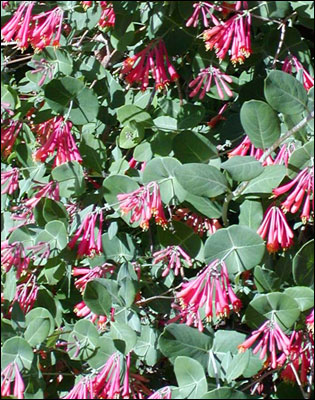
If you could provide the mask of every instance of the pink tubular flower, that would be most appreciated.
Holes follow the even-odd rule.
[[[294,244],[292,240],[294,236],[293,232],[288,224],[285,216],[281,209],[276,206],[272,204],[267,208],[263,220],[257,232],[264,240],[268,234],[267,244],[267,248],[268,252],[273,253],[279,251],[282,247],[283,251],[287,249]]]
[[[211,219],[205,218],[196,214],[192,212],[187,208],[180,208],[175,211],[175,213],[172,218],[177,221],[183,221],[194,230],[195,233],[202,237],[204,233],[210,235],[212,234],[222,227],[220,223],[217,219]]]
[[[94,323],[96,322],[100,330],[105,330],[106,326],[110,321],[114,321],[114,316],[115,310],[113,307],[111,310],[111,319],[110,319],[105,315],[98,315],[92,312],[89,308],[85,303],[86,302],[82,301],[77,304],[76,304],[74,308],[74,312],[78,317],[82,317],[87,319]]]
[[[83,1],[79,2],[81,3],[83,8],[84,8],[85,11],[92,6],[93,2],[94,1]]]
[[[211,128],[214,128],[218,123],[219,121],[226,120],[226,118],[222,116],[223,113],[227,108],[229,104],[230,103],[227,103],[223,105],[216,116],[212,117],[210,121],[206,124]]]
[[[285,201],[281,204],[283,209],[285,213],[290,212],[293,214],[297,212],[305,199],[301,215],[300,214],[301,219],[304,224],[310,219],[311,209],[311,203],[313,214],[314,212],[314,167],[310,168],[306,167],[290,182],[277,188],[273,190],[273,194],[277,197],[286,193],[290,191],[294,186],[295,188],[289,195]]]
[[[217,259],[206,267],[193,279],[188,282],[183,283],[181,291],[175,295],[180,304],[182,311],[180,318],[189,326],[193,324],[201,331],[203,330],[203,323],[200,314],[200,309],[205,306],[205,317],[207,322],[210,322],[213,316],[213,297],[215,300],[215,310],[217,317],[222,318],[228,317],[230,312],[230,303],[237,314],[242,306],[241,301],[237,298],[231,287],[229,280],[227,268],[224,262]]]
[[[314,308],[308,316],[307,316],[305,320],[306,324],[308,330],[314,334]]]
[[[101,16],[98,25],[101,30],[112,27],[115,25],[116,16],[113,8],[113,4],[112,3],[108,3],[105,1],[101,1],[100,3],[102,10]]]
[[[148,399],[171,399],[172,393],[170,387],[166,386],[167,387],[162,388],[155,392],[150,396],[149,395]]]
[[[16,269],[16,276],[18,280],[28,268],[30,260],[30,258],[26,256],[25,250],[23,244],[20,242],[15,242],[10,245],[8,240],[1,242],[1,264],[4,268],[6,272],[9,272],[13,265]]]
[[[230,158],[234,156],[246,156],[248,155],[254,157],[258,160],[260,160],[264,152],[263,149],[257,149],[251,142],[248,136],[246,135],[244,139],[239,146],[238,146],[234,149],[228,153],[228,157]],[[264,161],[262,165],[264,166],[268,165],[272,165],[275,163],[274,162],[271,156],[268,156],[266,160]]]
[[[71,391],[65,396],[61,398],[66,399],[93,399],[95,398],[94,393],[94,387],[93,383],[94,377],[90,376],[87,376],[83,378],[71,389]]]
[[[46,60],[42,58],[40,61],[34,60],[33,62],[36,68],[36,69],[31,71],[32,74],[38,73],[42,73],[42,76],[38,83],[38,86],[42,86],[44,83],[47,75],[50,81],[53,77],[53,72],[55,68],[55,64],[50,63]]]
[[[191,27],[189,26],[193,25],[193,27],[197,27],[199,22],[200,11],[202,14],[202,18],[203,24],[205,28],[209,27],[209,20],[208,22],[209,17],[212,21],[217,21],[213,14],[213,10],[222,11],[221,7],[208,2],[198,2],[193,4],[193,6],[195,9],[193,13],[186,23],[186,27]]]
[[[16,362],[11,362],[5,367],[1,373],[1,396],[8,397],[14,396],[12,397],[19,399],[24,399],[24,395],[25,385]],[[13,391],[12,388],[12,381],[13,383]]]
[[[25,278],[24,282],[18,285],[17,284],[15,296],[12,301],[12,306],[17,301],[25,315],[32,309],[37,298],[38,288],[35,275],[31,275]],[[9,312],[10,314],[12,311],[12,307],[10,307]]]
[[[224,59],[230,48],[231,54],[230,60],[234,65],[238,63],[243,65],[245,58],[249,57],[252,52],[251,47],[250,31],[251,25],[251,13],[246,14],[233,15],[230,19],[223,23],[217,22],[214,27],[204,31],[203,36],[207,50],[211,50],[215,48],[217,58],[220,60]]]
[[[101,210],[99,211],[87,214],[83,220],[79,228],[71,240],[68,245],[72,250],[81,235],[82,237],[78,246],[78,257],[88,256],[89,257],[93,257],[97,254],[100,254],[102,251],[102,241],[101,234],[102,236],[103,214]],[[95,230],[97,219],[99,216],[99,226],[98,231],[97,238],[95,241]]]
[[[1,184],[5,187],[1,190],[1,194],[7,194],[12,195],[18,188],[19,169],[17,168],[13,168],[12,170],[8,171],[1,172]]]
[[[299,377],[301,384],[304,385],[307,383],[307,376],[311,369],[311,360],[314,359],[314,349],[311,342],[309,342],[302,331],[293,331],[290,338],[290,353],[288,358],[284,353],[277,360],[278,366],[283,366],[288,359],[290,361],[285,367],[281,373],[281,377],[284,381],[296,383],[296,377],[295,372],[300,372]]]
[[[32,209],[39,203],[41,199],[45,197],[58,201],[60,200],[59,191],[59,185],[56,181],[52,181],[46,184],[40,183],[38,181],[38,185],[34,188],[36,189],[40,189],[35,193],[31,199],[27,199],[24,203],[24,207],[29,208],[27,209]]]
[[[147,47],[133,56],[126,59],[121,70],[121,75],[125,75],[124,79],[130,86],[134,83],[141,84],[141,90],[145,91],[149,85],[150,73],[155,83],[155,89],[160,90],[166,88],[170,81],[176,81],[179,77],[173,65],[170,63],[165,45],[163,39],[160,39],[151,41]]]
[[[89,268],[80,268],[74,267],[72,272],[73,276],[81,276],[81,278],[77,279],[75,282],[75,287],[82,292],[84,291],[87,283],[92,280],[98,278],[105,278],[107,274],[111,274],[115,271],[115,267],[114,265],[109,263],[106,263],[99,267],[95,267],[91,269]]]
[[[213,79],[217,88],[219,96],[223,101],[224,97],[224,91],[228,97],[232,97],[233,94],[230,88],[226,82],[232,83],[232,78],[228,75],[225,74],[217,68],[212,66],[207,67],[209,68],[202,69],[198,75],[199,76],[189,83],[189,87],[194,88],[189,95],[191,97],[196,96],[200,90],[203,85],[203,88],[199,95],[199,99],[204,99],[205,95],[211,88],[212,79]]]
[[[2,8],[4,9],[8,7],[9,5],[9,1],[2,1],[1,4],[2,4]]]
[[[130,193],[122,194],[118,194],[117,197],[120,204],[120,208],[123,215],[127,214],[132,211],[130,223],[140,221],[140,226],[143,230],[147,230],[149,227],[149,220],[154,216],[156,224],[161,225],[164,229],[167,225],[167,222],[162,205],[159,186],[156,182],[151,182],[146,185]]]
[[[53,167],[55,167],[67,162],[72,161],[82,162],[82,159],[75,142],[71,133],[72,123],[69,121],[65,121],[63,117],[59,116],[60,117],[55,117],[45,122],[38,125],[35,129],[38,136],[38,140],[42,147],[37,150],[33,156],[36,161],[44,162],[48,156],[53,154],[57,150],[56,158],[55,158]]]
[[[259,329],[252,332],[250,337],[241,344],[237,346],[241,354],[243,352],[252,346],[258,339],[262,334],[262,337],[254,348],[253,353],[254,355],[260,351],[260,359],[263,360],[269,350],[270,354],[270,360],[271,368],[274,369],[277,367],[277,350],[283,352],[286,356],[289,355],[290,347],[290,342],[289,338],[285,335],[277,323],[273,321],[267,320]]]
[[[18,121],[14,121],[10,119],[8,119],[3,122],[3,126],[1,128],[1,152],[5,158],[6,157],[12,152],[12,151],[16,138],[22,127],[22,123]]]
[[[314,79],[309,73],[303,66],[299,60],[295,56],[291,55],[285,59],[282,69],[282,71],[292,74],[292,66],[294,66],[297,74],[300,70],[302,71],[303,83],[304,87],[307,91],[313,87],[314,85]]]
[[[287,167],[288,167],[289,159],[295,149],[295,147],[294,143],[289,143],[291,144],[284,143],[286,144],[283,144],[275,158],[273,162],[274,164],[283,165],[283,164]]]
[[[161,261],[166,261],[168,264],[166,268],[162,274],[162,278],[168,275],[171,269],[175,269],[173,270],[176,277],[180,271],[182,278],[184,275],[184,271],[183,264],[187,264],[190,268],[192,265],[192,261],[188,254],[179,246],[168,246],[168,247],[160,251],[153,253],[153,265],[158,263]]]

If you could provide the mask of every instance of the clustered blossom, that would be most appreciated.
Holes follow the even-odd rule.
[[[252,332],[250,337],[241,344],[237,346],[241,354],[243,352],[249,348],[261,337],[258,343],[253,350],[253,354],[260,352],[259,358],[263,361],[269,350],[268,358],[271,368],[274,369],[278,366],[277,357],[277,352],[280,351],[284,353],[284,357],[289,356],[290,346],[290,341],[288,337],[284,334],[277,322],[268,320],[262,325],[259,329]]]
[[[277,197],[286,193],[293,189],[284,202],[280,203],[285,213],[289,212],[293,214],[297,212],[300,208],[305,197],[303,208],[300,217],[304,224],[310,219],[311,211],[311,203],[313,214],[314,212],[314,168],[306,167],[290,182],[275,189],[273,189],[273,194]]]
[[[306,317],[306,325],[308,330],[314,334],[314,309],[313,309],[310,314]]]
[[[310,89],[314,86],[314,79],[309,73],[303,66],[296,56],[291,55],[285,59],[282,67],[282,71],[292,74],[292,67],[294,66],[296,73],[297,73],[302,70],[302,75],[304,88],[308,91]]]
[[[93,323],[97,322],[97,325],[100,330],[104,330],[106,326],[109,321],[114,321],[114,316],[115,310],[113,307],[111,310],[111,316],[110,320],[106,315],[100,315],[93,313],[83,300],[74,306],[74,313],[79,317],[85,318],[89,320]]]
[[[302,385],[305,385],[307,382],[307,376],[310,371],[311,362],[310,360],[314,358],[313,349],[312,343],[306,340],[305,336],[303,331],[293,331],[290,338],[290,352],[288,357],[283,353],[277,360],[278,367],[285,365],[286,361],[289,360],[289,363],[285,367],[281,373],[281,378],[286,381],[296,383],[296,377],[293,371],[294,367],[295,372],[299,373],[299,378]]]
[[[32,70],[31,72],[32,74],[41,73],[42,75],[40,79],[37,84],[39,85],[37,86],[42,86],[44,83],[47,75],[50,81],[53,77],[53,73],[55,68],[55,64],[49,62],[43,58],[39,61],[35,60],[33,62],[36,69]]]
[[[98,398],[106,399],[125,398],[130,398],[131,391],[129,382],[130,356],[130,352],[126,357],[123,380],[120,376],[121,370],[121,356],[116,352],[110,356],[105,364],[96,376],[88,376],[79,381],[67,395],[63,399],[84,399],[89,398],[93,399]]]
[[[222,115],[227,108],[229,104],[230,103],[225,103],[220,109],[218,113],[218,114],[211,118],[209,122],[207,122],[207,125],[211,128],[215,128],[216,125],[221,121],[225,120],[227,119],[223,116]]]
[[[151,76],[155,82],[155,87],[157,90],[161,90],[167,87],[170,82],[178,81],[179,76],[174,67],[169,60],[164,41],[162,39],[158,39],[152,41],[141,51],[133,56],[126,59],[121,70],[121,75],[125,75],[124,78],[130,87],[133,83],[137,84],[141,84],[140,88],[143,92],[148,88],[150,77]]]
[[[194,230],[195,233],[202,237],[206,232],[209,236],[214,233],[222,227],[218,219],[211,219],[205,218],[193,212],[187,208],[180,208],[175,211],[175,213],[172,218],[177,221],[182,221],[186,223],[190,227]]]
[[[149,220],[154,216],[156,224],[161,225],[164,229],[167,225],[167,221],[164,212],[161,199],[159,185],[153,181],[130,193],[122,194],[118,194],[117,197],[119,202],[122,215],[128,214],[131,210],[131,216],[130,223],[140,221],[140,226],[143,230],[147,230],[149,227]]]
[[[168,263],[162,274],[162,278],[168,275],[172,268],[176,277],[180,272],[183,277],[184,273],[183,265],[187,265],[188,267],[192,267],[192,261],[190,257],[180,246],[176,245],[177,246],[169,246],[162,250],[153,253],[153,266],[161,261]]]
[[[172,398],[172,393],[170,387],[167,386],[155,392],[150,396],[149,395],[148,399],[161,399],[168,400]]]
[[[37,139],[41,146],[34,154],[33,156],[36,161],[44,162],[48,156],[54,154],[55,150],[57,151],[53,166],[55,167],[67,162],[74,161],[81,163],[82,159],[74,139],[71,133],[72,123],[69,121],[65,121],[62,115],[51,119],[40,124],[34,128],[37,134]]]
[[[267,208],[263,220],[257,232],[264,240],[267,236],[267,248],[268,252],[273,253],[278,251],[282,248],[284,250],[288,249],[289,247],[293,245],[293,239],[294,235],[292,230],[289,225],[283,212],[280,208],[272,204]]]
[[[4,398],[8,398],[12,396],[18,399],[24,399],[24,395],[25,385],[18,367],[17,363],[15,361],[10,363],[5,367],[1,373],[1,394]]]
[[[113,27],[115,24],[116,16],[113,8],[113,4],[105,1],[101,1],[100,3],[102,10],[101,16],[98,25],[100,29],[104,29],[108,27]]]
[[[12,267],[16,267],[16,276],[18,280],[23,273],[27,270],[30,262],[30,258],[26,257],[26,253],[22,242],[15,242],[10,244],[8,240],[4,240],[6,241],[1,242],[1,264],[4,268],[6,272],[10,271]]]
[[[209,27],[209,23],[208,19],[211,19],[213,23],[218,20],[214,17],[213,12],[214,10],[221,11],[223,10],[222,7],[213,4],[208,2],[197,2],[192,5],[195,9],[193,13],[186,23],[186,27],[191,27],[189,26],[197,27],[199,22],[200,13],[201,11],[202,17],[202,21],[205,28]]]
[[[1,127],[1,153],[2,153],[4,157],[6,157],[10,154],[11,154],[14,144],[19,133],[22,128],[22,123],[18,121],[14,121],[11,119],[6,119]]]
[[[5,42],[9,42],[13,40],[17,42],[17,46],[23,51],[31,44],[37,53],[50,45],[57,47],[59,47],[63,20],[63,10],[59,7],[37,15],[32,15],[32,10],[35,4],[35,1],[25,1],[21,3],[11,19],[2,27],[1,34]]]
[[[215,49],[216,55],[219,60],[223,60],[230,49],[230,59],[233,64],[243,64],[246,58],[248,58],[252,52],[251,47],[250,31],[251,27],[251,13],[241,14],[235,15],[223,23],[214,20],[215,26],[204,31],[203,36],[207,50]]]
[[[9,171],[5,171],[1,172],[1,186],[3,186],[3,189],[1,190],[1,194],[7,194],[12,195],[18,188],[19,169],[17,168],[13,168],[13,169]]]
[[[15,302],[17,302],[25,315],[32,309],[37,298],[38,290],[39,288],[37,284],[35,275],[30,275],[25,277],[23,282],[17,285],[16,292],[9,309],[9,315],[11,315],[12,309]]]
[[[77,252],[77,256],[80,257],[86,256],[94,258],[95,254],[100,254],[102,251],[102,236],[103,214],[101,210],[90,214],[90,213],[85,216],[79,228],[76,232],[71,240],[68,245],[72,250],[79,239],[81,237]],[[99,224],[97,238],[95,241],[95,231],[97,220],[99,217]]]
[[[86,285],[88,282],[97,278],[104,278],[108,275],[106,274],[111,274],[115,271],[115,266],[112,264],[108,263],[104,263],[102,266],[98,266],[91,269],[92,268],[82,268],[74,267],[72,272],[73,276],[78,277],[76,276],[81,276],[81,278],[75,280],[75,287],[82,292],[85,290]]]
[[[229,86],[226,82],[232,83],[232,78],[228,75],[224,73],[218,68],[211,66],[206,68],[201,70],[196,78],[189,83],[189,88],[194,88],[188,96],[192,97],[196,96],[200,90],[199,99],[203,99],[206,93],[210,91],[212,82],[214,80],[218,93],[219,97],[223,100],[225,96],[223,92],[228,96],[232,98],[233,94]],[[201,90],[202,86],[204,88]]]
[[[202,319],[200,312],[203,307],[206,321],[211,322],[213,315],[213,298],[214,302],[215,313],[218,318],[225,318],[229,316],[230,312],[230,304],[237,314],[242,306],[241,300],[237,298],[234,292],[229,281],[227,268],[224,262],[217,259],[212,262],[199,273],[196,278],[182,284],[182,289],[175,295],[179,302],[181,310],[180,314],[171,321],[180,319],[189,326],[193,324],[200,332],[204,328]],[[175,304],[173,307],[178,309]]]
[[[260,160],[264,153],[264,149],[257,148],[251,143],[250,138],[246,135],[242,142],[238,146],[228,153],[228,157],[230,158],[234,156],[246,156],[248,155],[254,157],[256,160]],[[289,158],[295,149],[295,145],[291,143],[284,143],[281,147],[279,152],[274,158],[270,155],[266,158],[262,164],[263,166],[272,165],[284,165],[287,167],[289,162]]]

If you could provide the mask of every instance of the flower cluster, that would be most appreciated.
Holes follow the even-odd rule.
[[[177,300],[179,301],[181,312],[179,316],[174,318],[173,320],[181,319],[189,326],[193,324],[201,331],[203,330],[203,319],[200,312],[203,307],[205,316],[207,322],[211,322],[213,315],[213,298],[214,302],[215,313],[218,318],[225,318],[229,316],[230,312],[230,304],[237,314],[242,306],[241,301],[236,296],[231,286],[225,261],[215,260],[206,267],[198,274],[196,278],[182,284],[182,288],[176,295]]]
[[[293,239],[294,235],[292,230],[289,225],[284,214],[281,209],[273,204],[271,204],[267,209],[264,216],[263,220],[257,232],[264,240],[268,234],[267,243],[267,248],[268,252],[273,253],[279,251],[281,247],[284,250],[288,249],[289,247],[293,245]]]
[[[19,174],[19,170],[18,168],[14,168],[9,171],[7,171],[1,172],[1,186],[4,186],[2,190],[1,189],[1,194],[7,194],[12,195],[18,188],[19,187],[18,182]]]
[[[109,27],[113,27],[115,24],[116,16],[113,8],[113,4],[105,1],[101,1],[100,3],[102,10],[101,16],[98,25],[100,29],[104,29]]]
[[[246,135],[242,142],[238,146],[228,153],[228,157],[230,158],[234,156],[246,156],[248,155],[254,157],[258,160],[260,160],[264,153],[264,149],[257,148],[251,143],[250,138]],[[295,145],[293,144],[284,143],[281,147],[278,154],[273,158],[270,154],[262,164],[263,166],[270,165],[283,165],[288,166],[289,160],[291,155],[295,149]]]
[[[186,23],[186,27],[191,27],[189,26],[197,27],[199,22],[200,11],[202,14],[202,19],[204,27],[207,28],[209,27],[209,23],[208,19],[211,19],[213,23],[217,22],[217,20],[213,14],[213,10],[222,11],[222,7],[213,4],[208,2],[199,2],[192,4],[195,9],[193,13]]]
[[[72,272],[73,276],[78,277],[76,276],[81,276],[81,278],[75,280],[75,287],[82,292],[85,290],[86,285],[88,282],[97,278],[105,278],[108,274],[112,274],[115,270],[115,266],[112,264],[108,263],[104,263],[102,266],[98,266],[91,269],[89,268],[82,268],[74,267]]]
[[[22,123],[18,121],[14,121],[11,119],[6,119],[1,127],[1,153],[2,153],[4,157],[6,157],[11,153],[18,134],[22,128]]]
[[[161,199],[159,185],[154,181],[130,193],[122,194],[118,194],[117,196],[120,206],[121,211],[123,215],[127,214],[132,211],[130,223],[140,221],[140,226],[143,230],[147,230],[149,227],[149,220],[154,216],[156,224],[161,225],[164,229],[167,225],[167,221],[164,212]]]
[[[79,381],[67,395],[63,399],[74,399],[99,398],[106,399],[125,398],[129,398],[130,392],[129,376],[130,362],[130,352],[126,357],[125,363],[121,363],[121,356],[117,353],[113,353],[96,376],[88,376]],[[120,377],[121,369],[121,364],[125,364],[123,382]]]
[[[174,67],[169,60],[164,41],[161,39],[151,41],[142,51],[141,51],[133,56],[126,59],[121,70],[121,76],[125,75],[124,79],[129,85],[136,84],[141,84],[141,90],[144,91],[148,88],[149,84],[150,74],[155,82],[155,89],[160,90],[166,88],[169,83],[177,80],[179,77]]]
[[[168,263],[166,268],[162,274],[162,278],[168,275],[172,268],[176,277],[180,272],[182,277],[184,274],[183,264],[189,267],[193,266],[192,265],[192,261],[190,257],[179,245],[174,246],[174,245],[166,248],[157,252],[153,253],[153,266],[161,261]]]
[[[215,128],[216,125],[221,121],[225,120],[227,119],[223,116],[222,115],[227,108],[228,108],[229,104],[230,103],[225,103],[221,108],[218,113],[218,114],[211,118],[209,122],[207,122],[207,125],[211,128]]]
[[[172,392],[170,388],[170,387],[167,386],[155,392],[150,396],[149,395],[148,399],[162,399],[167,400],[172,398]]]
[[[295,187],[293,191],[289,194],[285,201],[281,203],[283,209],[285,213],[289,212],[293,214],[297,212],[300,208],[305,197],[303,208],[300,217],[304,224],[310,219],[311,209],[311,202],[312,204],[312,210],[314,214],[314,168],[306,167],[290,182],[277,188],[273,190],[273,194],[277,197],[286,193],[290,191],[294,187]]]
[[[37,53],[42,50],[47,46],[52,45],[56,47],[60,47],[60,41],[63,18],[63,10],[58,7],[43,13],[36,15],[32,15],[32,10],[35,4],[35,1],[22,1],[12,18],[2,27],[1,34],[5,42],[16,41],[19,48],[23,51],[31,44]]]
[[[85,318],[89,320],[93,323],[97,323],[98,328],[101,330],[105,330],[106,326],[109,321],[114,321],[114,316],[115,310],[113,307],[111,310],[111,316],[110,320],[106,315],[100,315],[93,313],[90,309],[85,303],[86,302],[82,301],[78,303],[77,303],[74,308],[74,313],[79,317]]]
[[[224,74],[220,69],[212,66],[208,66],[210,67],[203,69],[199,72],[198,77],[193,80],[189,83],[189,87],[194,88],[189,95],[191,97],[196,96],[200,90],[203,85],[203,88],[199,95],[199,99],[203,99],[208,91],[210,91],[211,87],[212,80],[214,80],[218,93],[219,97],[223,100],[225,96],[223,92],[228,96],[232,98],[233,94],[230,88],[226,82],[232,83],[232,78],[228,75]]]
[[[1,264],[5,269],[6,272],[10,271],[13,266],[16,268],[16,276],[18,280],[23,273],[27,270],[30,262],[30,258],[26,257],[26,253],[22,242],[15,242],[10,244],[8,240],[4,240],[6,241],[1,242]]]
[[[29,275],[24,278],[22,283],[18,284],[16,288],[16,292],[9,308],[9,315],[11,315],[12,309],[15,302],[17,302],[25,315],[32,309],[37,298],[39,288],[37,284],[35,275]]]
[[[101,210],[96,212],[87,214],[84,218],[79,228],[76,232],[71,240],[68,245],[70,249],[73,249],[78,240],[82,235],[78,248],[77,254],[78,258],[85,256],[92,257],[102,252],[102,236],[103,214]],[[98,217],[99,217],[99,226],[97,235],[97,239],[95,241],[95,230]]]
[[[314,334],[314,309],[313,309],[310,314],[306,317],[306,325],[308,330]]]
[[[57,151],[53,166],[55,167],[67,162],[72,161],[83,162],[71,132],[72,124],[70,121],[65,121],[62,115],[51,119],[40,124],[34,128],[37,134],[37,139],[41,146],[34,154],[33,156],[36,161],[44,162],[50,154],[51,156],[55,151]]]
[[[32,74],[41,73],[42,75],[40,79],[37,84],[39,85],[37,86],[41,86],[45,83],[46,77],[48,77],[50,81],[53,77],[53,73],[55,68],[55,64],[49,62],[43,58],[39,61],[35,60],[33,62],[36,69],[35,69],[31,71]]]
[[[271,368],[275,369],[278,365],[277,358],[277,352],[278,350],[284,353],[285,357],[289,355],[290,345],[290,341],[288,337],[284,334],[277,322],[268,320],[262,325],[259,329],[252,332],[250,337],[241,344],[237,346],[241,354],[243,352],[249,348],[257,341],[260,336],[261,338],[253,350],[253,354],[260,352],[260,359],[263,361],[269,350],[271,356],[267,358],[270,362]]]
[[[193,212],[187,208],[180,208],[175,211],[175,213],[172,218],[176,221],[182,221],[186,223],[190,227],[193,229],[195,233],[202,237],[206,232],[209,236],[222,227],[218,219],[213,219],[205,218]]]
[[[211,50],[215,48],[216,55],[219,60],[223,60],[230,49],[230,61],[235,65],[238,63],[243,64],[246,58],[248,58],[252,52],[251,47],[250,31],[251,27],[251,13],[241,14],[235,15],[223,23],[215,22],[215,26],[204,31],[203,36],[207,50]]]
[[[1,373],[1,395],[5,398],[11,398],[11,396],[18,399],[24,399],[24,395],[25,385],[19,370],[18,364],[14,361],[9,363],[3,370]]]
[[[282,69],[285,72],[292,74],[292,67],[294,66],[296,73],[299,73],[300,70],[302,74],[303,83],[304,87],[307,91],[313,87],[314,85],[314,79],[309,73],[303,66],[299,60],[295,56],[291,55],[285,59],[283,64]]]

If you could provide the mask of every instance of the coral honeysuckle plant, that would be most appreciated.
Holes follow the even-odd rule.
[[[304,1],[2,1],[1,6],[1,199],[1,343],[1,397],[23,399],[197,399],[201,398],[274,399],[309,399],[314,397],[314,95],[313,44],[314,2]]]

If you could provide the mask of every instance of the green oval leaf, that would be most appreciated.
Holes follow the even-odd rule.
[[[174,370],[182,398],[194,399],[198,399],[206,392],[208,387],[206,377],[203,368],[199,362],[194,359],[184,356],[180,356],[176,358],[174,365]]]
[[[106,287],[102,282],[102,278],[97,278],[88,282],[86,286],[84,291],[83,300],[93,313],[104,316],[105,315],[109,315],[112,303],[111,301],[111,297]]]
[[[33,351],[29,344],[28,344],[26,340],[20,337],[12,337],[5,342],[2,349],[1,358],[1,364],[3,369],[10,363],[16,362],[20,371],[24,368],[28,370],[31,368],[32,363],[34,355]]]
[[[235,156],[221,164],[221,168],[227,170],[235,181],[243,181],[250,180],[262,174],[264,170],[262,164],[253,157],[249,156]]]
[[[303,286],[307,286],[314,289],[314,240],[310,240],[309,242],[305,243],[302,247],[296,254],[293,259],[292,267],[293,277],[296,284]]]

